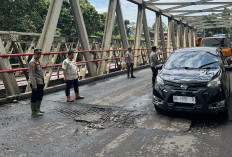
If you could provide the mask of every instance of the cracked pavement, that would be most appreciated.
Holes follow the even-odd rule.
[[[99,157],[146,157],[163,156],[167,157],[180,156],[186,157],[187,156],[221,156],[230,156],[232,135],[231,110],[230,110],[228,119],[224,119],[215,115],[197,115],[185,113],[166,113],[158,114],[153,107],[152,100],[151,69],[146,69],[135,72],[136,79],[127,79],[126,74],[111,78],[87,84],[80,87],[80,93],[86,97],[82,100],[77,100],[73,103],[67,103],[64,91],[59,91],[44,96],[42,108],[46,113],[43,117],[32,118],[30,114],[30,99],[0,106],[0,157],[11,156],[19,156],[23,157],[30,156],[58,156]],[[72,96],[74,97],[73,89]]]

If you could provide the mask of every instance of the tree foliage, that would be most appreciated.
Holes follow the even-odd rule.
[[[50,2],[50,0],[0,0],[0,24],[1,22],[0,29],[2,31],[9,31],[28,32],[41,33],[46,17]],[[91,36],[95,36],[102,37],[104,33],[105,24],[106,20],[106,13],[99,14],[93,6],[86,0],[81,0],[80,3],[82,12],[86,27],[88,35]],[[77,34],[69,0],[64,0],[61,11],[56,31],[56,34],[61,35],[61,34],[68,35],[77,35]],[[133,38],[135,34],[135,23],[128,21],[130,20],[125,20],[125,25],[127,32],[128,38]],[[115,17],[115,21],[113,33],[113,37],[120,38],[120,33],[118,23]]]
[[[37,1],[31,0],[0,0],[0,21],[1,25],[0,26],[0,30],[9,31],[33,32],[41,32],[45,19],[47,12],[48,4],[47,6],[47,1],[43,0],[35,0]]]

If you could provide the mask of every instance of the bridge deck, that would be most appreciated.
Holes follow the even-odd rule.
[[[80,87],[81,94],[86,98],[82,100],[77,100],[73,103],[67,103],[63,90],[49,95],[45,95],[42,108],[46,113],[43,117],[31,118],[30,111],[29,100],[21,101],[16,104],[7,105],[0,107],[0,156],[81,156],[85,157],[89,156],[153,156],[227,156],[231,151],[230,143],[232,138],[231,132],[232,128],[231,122],[219,119],[214,116],[198,116],[182,114],[181,116],[173,114],[157,114],[152,104],[151,69],[146,69],[135,72],[136,79],[128,79],[123,75],[89,84]]]

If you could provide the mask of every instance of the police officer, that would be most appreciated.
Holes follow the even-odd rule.
[[[133,60],[133,56],[131,47],[129,47],[128,50],[125,55],[126,59],[127,69],[127,75],[129,79],[129,75],[131,69],[131,78],[136,78],[133,74],[133,64],[134,66]]]
[[[41,116],[42,116],[44,112],[40,110],[40,108],[44,92],[43,93],[44,85],[44,77],[42,67],[39,60],[41,56],[42,51],[40,50],[42,49],[35,49],[34,52],[34,57],[30,60],[29,65],[29,79],[30,87],[32,88],[31,101],[31,107],[32,117]]]
[[[157,64],[158,66],[159,62],[156,52],[157,50],[156,46],[153,46],[152,49],[152,51],[150,55],[150,61],[152,73],[152,84],[154,85],[156,77],[158,73],[158,69],[156,67]]]
[[[70,90],[72,85],[73,85],[75,93],[75,98],[78,99],[83,99],[84,97],[79,95],[79,88],[78,77],[77,65],[74,59],[74,51],[70,50],[68,53],[67,59],[64,60],[62,64],[63,73],[64,75],[64,79],[66,83],[66,88],[65,92],[67,97],[67,102],[73,102],[72,98],[70,96]]]

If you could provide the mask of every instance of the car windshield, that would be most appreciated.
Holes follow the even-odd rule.
[[[185,51],[181,52],[175,52],[170,56],[165,65],[165,68],[168,69],[182,69],[180,68],[189,69],[214,68],[219,68],[220,65],[219,60],[217,56],[208,52],[199,51],[197,52],[188,51]]]
[[[213,47],[228,48],[229,46],[229,40],[226,38],[206,38],[208,39],[203,39],[202,41],[202,45],[205,46],[209,47]]]

